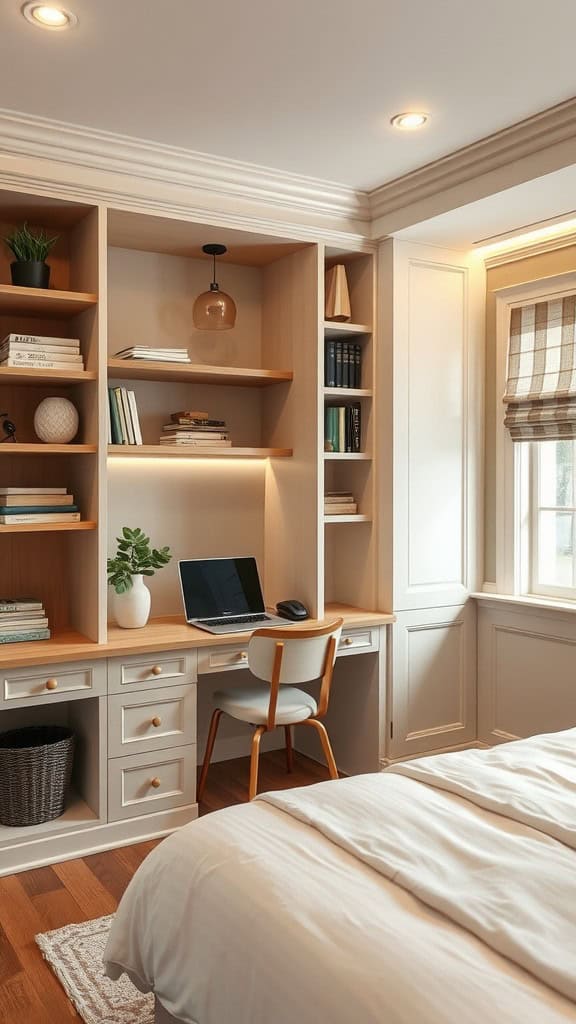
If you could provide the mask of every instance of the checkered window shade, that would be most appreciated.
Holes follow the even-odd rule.
[[[511,315],[506,392],[503,399],[506,404],[505,426],[509,429],[513,441],[576,439],[576,294],[559,299],[513,308]]]

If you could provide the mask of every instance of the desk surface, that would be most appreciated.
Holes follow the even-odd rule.
[[[0,669],[85,660],[168,650],[188,649],[245,643],[251,634],[245,631],[234,633],[215,635],[187,625],[179,615],[153,619],[144,627],[137,629],[124,629],[114,625],[109,626],[107,643],[98,644],[90,641],[81,635],[72,631],[56,633],[51,640],[10,644],[0,648]],[[384,625],[395,622],[395,615],[379,612],[373,612],[338,604],[326,605],[324,622],[341,615],[347,628]],[[306,620],[303,629],[315,624],[318,620]]]

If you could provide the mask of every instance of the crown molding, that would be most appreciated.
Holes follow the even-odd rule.
[[[511,166],[561,144],[573,144],[558,153],[557,166],[549,166],[538,172],[542,174],[574,162],[576,150],[576,97],[564,102],[480,140],[382,185],[368,193],[372,221],[389,217],[396,212],[422,203],[430,198],[460,188],[473,180]],[[494,192],[539,175],[533,172],[523,174],[517,165],[514,172],[518,180],[503,180],[500,189],[491,187],[490,191]],[[427,214],[429,217],[463,203],[453,201]],[[414,222],[414,218],[396,227],[390,226],[389,231]],[[420,213],[415,220],[425,219]]]
[[[564,234],[514,247],[511,243],[510,248],[503,249],[491,256],[486,256],[484,262],[487,269],[499,266],[567,247],[576,245],[576,230]]]
[[[321,219],[328,218],[368,223],[370,215],[367,193],[339,184],[257,165],[109,132],[0,108],[0,152],[12,156],[19,155],[148,180],[166,185],[185,187],[217,197],[247,201],[274,208],[312,215]]]

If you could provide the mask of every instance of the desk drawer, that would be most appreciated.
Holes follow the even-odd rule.
[[[248,647],[249,635],[245,643],[225,646],[200,648],[198,652],[198,674],[214,673],[248,667]]]
[[[345,629],[341,635],[338,647],[337,656],[372,652],[379,650],[379,631],[377,627],[368,627],[361,629]]]
[[[182,686],[171,686],[154,689],[148,692],[126,693],[110,695],[108,699],[108,741],[109,757],[114,758],[138,752],[150,751],[194,743],[196,738],[196,687],[194,683]]]
[[[110,760],[108,764],[108,795],[109,821],[115,821],[195,803],[196,745],[188,745],[160,752],[137,754]]]
[[[128,656],[108,659],[108,693],[120,693],[129,690],[135,691],[182,684],[196,681],[196,653],[177,651]]]
[[[1,689],[0,702],[7,706],[25,706],[49,703],[86,695],[95,696],[106,693],[106,665],[104,659],[93,662],[74,662],[34,668],[15,668],[1,673]]]

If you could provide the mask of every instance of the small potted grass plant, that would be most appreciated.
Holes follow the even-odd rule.
[[[114,588],[113,609],[117,624],[124,628],[139,628],[145,626],[150,613],[151,595],[143,580],[143,576],[152,576],[159,569],[168,564],[172,556],[168,546],[160,549],[150,548],[150,538],[139,528],[131,529],[123,526],[121,537],[116,538],[118,546],[115,556],[107,560],[108,583]]]
[[[50,279],[50,266],[45,262],[48,255],[59,236],[50,237],[42,228],[33,233],[25,222],[22,227],[14,229],[12,233],[4,238],[5,243],[15,258],[11,265],[11,272],[12,284],[25,287],[48,288]]]

